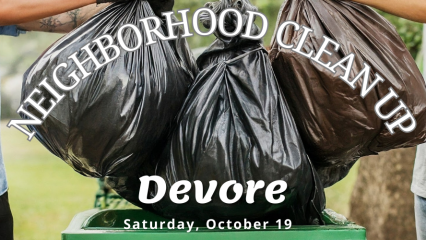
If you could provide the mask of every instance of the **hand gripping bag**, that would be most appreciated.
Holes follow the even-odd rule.
[[[185,40],[181,38],[171,41],[161,41],[154,34],[152,38],[158,42],[146,47],[147,38],[142,23],[138,20],[155,15],[147,1],[130,1],[126,3],[117,3],[110,6],[52,45],[34,64],[27,72],[23,83],[22,100],[23,102],[36,87],[42,92],[38,96],[48,99],[42,104],[45,109],[49,109],[49,101],[52,97],[47,89],[37,86],[46,78],[50,86],[65,96],[49,114],[42,125],[29,126],[30,130],[34,130],[37,138],[45,147],[80,173],[86,176],[99,177],[110,175],[115,176],[126,176],[128,170],[140,167],[150,154],[163,148],[172,123],[183,103],[189,88],[198,71],[193,57]],[[108,64],[96,70],[93,61],[84,64],[85,69],[93,74],[81,81],[72,91],[62,91],[52,79],[54,69],[61,63],[67,63],[69,67],[60,69],[57,75],[62,84],[69,85],[75,84],[67,76],[77,69],[77,74],[81,73],[74,62],[67,57],[76,52],[81,61],[88,58],[87,52],[80,49],[101,36],[108,34],[114,39],[114,44],[118,45],[117,34],[119,28],[126,24],[134,24],[142,33],[142,45],[134,51],[126,51],[120,47],[120,56]],[[126,28],[123,32],[123,42],[130,48],[137,46],[135,31]],[[90,48],[101,64],[105,60],[96,44],[89,44]],[[40,115],[33,107],[26,104],[28,111],[35,115]],[[168,37],[165,24],[158,31]],[[149,22],[150,29],[154,27],[154,22]],[[174,34],[178,34],[181,30],[177,27]],[[114,56],[110,48],[108,54]]]
[[[167,190],[162,200],[150,206],[143,205],[138,199],[140,182],[138,177],[144,175],[143,170],[136,177],[118,178],[109,178],[109,184],[120,194],[133,203],[146,209],[150,209],[161,215],[172,218],[204,221],[210,219],[235,220],[244,220],[267,219],[273,221],[284,217],[292,220],[294,224],[315,224],[322,223],[320,215],[325,202],[323,189],[306,154],[295,124],[282,93],[279,88],[266,52],[259,42],[238,37],[231,38],[225,37],[216,32],[217,40],[196,60],[201,71],[194,83],[179,115],[177,125],[165,150],[159,161],[155,174],[165,179]],[[232,180],[243,185],[243,193],[240,200],[232,204],[226,204],[219,197],[219,188],[226,182]],[[185,179],[193,184],[188,194],[190,200],[182,205],[172,202],[168,194],[172,184]],[[277,180],[287,181],[287,189],[284,193],[285,201],[279,204],[272,204],[265,199],[265,190],[268,185]],[[205,195],[210,181],[217,181],[217,188],[210,203],[201,204],[196,201],[194,180],[201,181]],[[222,9],[233,7],[243,12],[256,9],[246,0],[242,1],[224,0],[211,6],[218,15]],[[252,180],[256,182],[261,180],[265,182],[265,187],[257,191],[254,196],[255,201],[251,204],[246,203],[247,182]],[[235,15],[229,14],[226,18],[225,25],[230,33],[235,29]],[[154,183],[151,189],[149,200],[158,194]],[[230,189],[227,196],[232,200],[236,194]],[[204,26],[210,26],[208,18],[203,18]],[[258,31],[257,27],[253,24],[252,31]],[[247,14],[243,18],[247,22]]]
[[[392,25],[369,7],[349,1],[299,0],[288,0],[283,4],[278,20],[277,27],[286,21],[292,21],[313,29],[301,50],[306,53],[313,51],[315,57],[324,41],[323,36],[333,39],[341,45],[336,53],[331,45],[326,49],[333,55],[322,54],[321,62],[335,64],[352,52],[356,57],[348,80],[352,80],[364,69],[364,62],[371,67],[368,84],[371,85],[375,79],[375,72],[386,80],[378,84],[364,98],[360,96],[363,80],[358,80],[354,89],[338,77],[346,72],[337,66],[336,74],[294,51],[280,47],[276,40],[276,32],[271,45],[270,57],[275,74],[287,100],[309,156],[317,170],[324,185],[331,186],[345,176],[358,158],[397,148],[416,146],[425,141],[426,127],[426,90],[424,80],[408,50]],[[406,133],[397,128],[393,136],[385,126],[385,122],[392,123],[406,114],[402,110],[386,121],[379,118],[375,112],[375,105],[390,92],[391,86],[399,96],[399,99],[393,99],[387,102],[381,109],[382,114],[387,114],[399,106],[399,100],[403,101],[412,113],[418,125],[413,132]],[[281,38],[284,44],[298,44],[303,31],[294,31],[294,27],[287,27]],[[410,125],[409,121],[404,125]]]

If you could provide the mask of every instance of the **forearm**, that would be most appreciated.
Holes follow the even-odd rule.
[[[18,24],[18,28],[23,30],[30,31],[56,32],[57,33],[65,33],[69,32],[77,27],[94,15],[109,5],[110,4],[92,4],[87,6],[56,15],[26,23]]]
[[[395,15],[401,17],[414,21],[426,23],[426,0],[352,0],[352,1],[361,3],[381,10]]]
[[[96,2],[96,0],[29,0],[0,0],[0,26],[10,25],[28,22],[44,18],[73,10]]]

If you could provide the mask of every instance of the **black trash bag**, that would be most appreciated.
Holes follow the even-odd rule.
[[[167,189],[166,194],[161,201],[151,206],[143,205],[138,199],[140,183],[138,177],[145,174],[143,168],[138,175],[121,178],[109,178],[108,183],[121,195],[134,204],[167,217],[173,218],[204,221],[208,219],[239,220],[247,219],[252,220],[267,219],[273,222],[280,218],[291,219],[294,224],[322,224],[320,215],[325,203],[324,192],[315,171],[311,165],[284,97],[281,92],[269,61],[267,52],[261,45],[260,41],[247,40],[239,37],[227,38],[216,32],[217,40],[198,58],[197,63],[201,71],[192,87],[178,118],[178,124],[157,167],[156,174],[166,180]],[[194,181],[199,179],[204,185],[204,195],[211,180],[216,180],[218,185],[211,202],[206,204],[200,204],[195,201],[194,183],[189,194],[189,202],[182,204],[176,204],[171,201],[168,195],[171,185],[182,180]],[[251,180],[257,181],[263,180],[266,186],[277,180],[285,180],[288,185],[283,203],[275,205],[265,199],[265,187],[254,194],[255,203],[251,204],[246,203],[247,182]],[[230,179],[242,184],[244,189],[242,198],[236,204],[225,204],[220,200],[218,188]],[[224,0],[210,5],[217,14],[226,7],[235,7],[243,13],[247,10],[255,10],[248,0],[240,1]],[[228,31],[232,32],[234,16],[229,13],[225,26],[229,27]],[[156,187],[152,186],[149,199],[156,195]],[[209,19],[204,18],[204,26],[210,26]],[[259,31],[254,24],[251,30]],[[235,195],[228,193],[231,200]]]
[[[42,125],[28,127],[36,132],[36,138],[49,150],[83,175],[93,177],[112,176],[126,176],[129,169],[139,168],[152,151],[157,151],[159,146],[164,147],[173,121],[182,106],[190,86],[198,72],[194,59],[185,39],[180,38],[172,41],[161,41],[153,34],[153,38],[158,43],[147,46],[142,24],[139,19],[155,15],[147,1],[130,1],[126,3],[116,3],[106,8],[75,30],[53,44],[36,62],[28,71],[23,83],[22,100],[23,102],[45,77],[50,86],[60,93],[65,95],[64,99],[53,109]],[[67,76],[78,67],[68,58],[73,53],[78,51],[78,59],[87,59],[87,52],[78,50],[98,37],[108,34],[114,38],[114,43],[118,45],[116,37],[118,29],[123,25],[131,23],[141,30],[143,37],[143,42],[140,48],[132,52],[121,49],[120,55],[117,59],[97,70],[93,70],[95,65],[91,61],[85,65],[87,71],[93,71],[92,75],[80,82],[73,90],[66,92],[58,88],[52,78],[55,67],[60,63],[68,63],[68,68],[59,70],[59,80],[68,85],[73,84]],[[123,39],[127,46],[135,46],[135,32],[125,30]],[[100,62],[105,61],[97,46],[92,44],[91,50]],[[48,91],[39,87],[42,92],[40,98],[52,99]],[[32,106],[24,105],[32,114],[40,115]],[[165,24],[158,30],[168,37]],[[175,28],[175,34],[180,34],[181,29]],[[45,101],[44,107],[48,109],[50,103]],[[155,23],[151,23],[151,29]]]
[[[426,89],[424,80],[413,58],[393,26],[384,18],[367,6],[350,1],[298,0],[286,0],[281,9],[277,26],[287,21],[293,21],[313,29],[301,50],[306,53],[313,51],[315,56],[318,52],[326,36],[338,42],[341,46],[337,53],[329,45],[326,51],[333,52],[332,57],[324,53],[321,58],[322,62],[335,64],[351,53],[355,54],[355,60],[349,77],[351,81],[365,67],[364,62],[371,66],[369,85],[375,78],[374,73],[377,73],[386,80],[379,84],[364,98],[360,96],[363,81],[357,81],[355,90],[339,78],[345,71],[338,67],[335,74],[309,59],[291,50],[280,47],[274,35],[271,45],[270,58],[280,86],[286,97],[309,156],[325,187],[330,186],[345,177],[356,161],[361,157],[397,148],[412,147],[422,143],[426,140]],[[385,122],[392,123],[404,116],[405,112],[400,111],[387,121],[381,120],[376,114],[374,109],[377,102],[389,93],[391,86],[400,97],[384,105],[382,112],[388,114],[399,105],[398,101],[402,99],[416,119],[417,127],[413,132],[406,133],[397,128],[393,136],[385,126]],[[296,31],[291,27],[287,27],[281,38],[284,44],[297,44],[303,31]]]
[[[162,17],[162,12],[172,11],[173,6],[174,4],[174,0],[148,0],[148,1],[154,12],[158,17]]]

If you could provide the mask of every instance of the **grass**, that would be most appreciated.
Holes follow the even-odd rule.
[[[15,225],[15,236],[16,240],[59,240],[61,231],[67,227],[73,216],[77,213],[91,208],[94,201],[94,195],[97,188],[96,180],[83,177],[76,173],[64,163],[49,152],[36,140],[29,142],[26,140],[26,136],[14,128],[10,129],[6,127],[6,122],[2,122],[1,126],[2,134],[2,148],[6,166],[9,185],[10,202],[14,217]]]
[[[36,140],[28,142],[25,135],[14,128],[10,129],[6,127],[7,122],[3,121],[1,125],[1,132],[3,154],[7,170],[10,192],[10,200],[15,222],[15,240],[60,240],[60,234],[68,225],[72,218],[76,213],[90,209],[94,201],[94,196],[98,186],[94,179],[86,178],[76,173],[68,166],[49,152]],[[357,166],[345,180],[326,190],[327,198],[327,207],[348,216],[350,195],[356,178]]]
[[[327,200],[327,208],[333,209],[335,211],[346,216],[349,216],[350,210],[350,201],[351,195],[356,179],[358,171],[359,165],[359,161],[351,170],[347,177],[333,186],[329,188],[325,189]]]

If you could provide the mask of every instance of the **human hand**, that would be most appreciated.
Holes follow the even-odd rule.
[[[120,2],[127,1],[131,1],[129,0],[96,0],[96,3],[98,4],[107,3]]]

